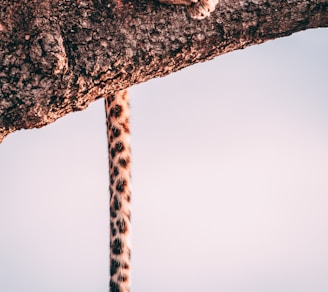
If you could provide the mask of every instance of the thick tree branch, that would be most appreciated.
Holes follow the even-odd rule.
[[[117,0],[59,0],[53,1],[45,0],[0,0],[0,142],[9,133],[22,128],[40,127],[50,123],[70,112],[86,108],[91,102],[104,95],[159,76],[163,76],[195,63],[204,61],[227,52],[310,28],[328,27],[328,1],[292,0],[279,1],[269,0],[221,0],[210,18],[199,21],[190,18],[186,13],[186,7],[161,4],[155,1]]]

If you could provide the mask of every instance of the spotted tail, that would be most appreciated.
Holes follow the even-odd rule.
[[[131,173],[130,170],[130,147],[129,140],[130,136],[129,123],[129,104],[127,90],[123,90],[114,95],[110,95],[105,98],[105,104],[107,125],[108,145],[109,161],[110,189],[110,279],[109,288],[110,292],[126,292],[130,291],[130,247],[129,243],[130,225],[130,199],[131,195],[130,182]]]

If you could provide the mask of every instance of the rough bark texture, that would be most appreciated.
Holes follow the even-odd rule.
[[[0,141],[11,132],[24,128],[40,127],[50,123],[70,112],[84,109],[93,101],[101,97],[105,93],[111,93],[158,76],[163,76],[195,63],[204,61],[227,52],[310,28],[328,26],[328,1],[284,0],[257,0],[249,1],[221,0],[210,18],[200,21],[191,19],[186,13],[186,7],[161,4],[155,1],[133,0],[33,0],[0,0]]]

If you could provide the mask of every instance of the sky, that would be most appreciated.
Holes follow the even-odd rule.
[[[179,72],[131,88],[132,176],[132,292],[200,292],[324,292],[328,291],[328,177],[328,29],[310,30],[227,54],[205,63],[194,65]],[[106,131],[103,101],[99,99],[82,112],[70,114],[41,129],[19,131],[8,136],[0,146],[0,292],[104,292],[108,290],[108,191]]]

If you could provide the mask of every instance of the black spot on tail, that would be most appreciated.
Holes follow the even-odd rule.
[[[116,143],[115,146],[115,150],[118,152],[122,152],[125,148],[122,142],[120,141]]]
[[[123,263],[122,268],[125,269],[129,269],[130,267],[128,263]]]
[[[111,231],[112,236],[115,236],[117,233],[117,229],[116,228],[112,228]]]
[[[112,244],[112,250],[115,255],[123,254],[122,253],[123,251],[122,244],[121,240],[117,238],[117,239],[114,240]]]
[[[124,180],[118,180],[116,187],[116,190],[121,193],[124,192],[125,188],[125,187],[127,184],[126,180],[122,179]]]
[[[111,205],[110,207],[110,217],[112,218],[116,218],[117,216],[117,214],[115,210]]]
[[[115,236],[117,234],[117,230],[116,227],[115,227],[113,222],[110,222],[110,229],[112,236]]]
[[[117,220],[116,224],[120,233],[125,233],[127,230],[127,225],[125,220],[123,219],[119,220]]]
[[[111,260],[110,269],[110,274],[111,276],[115,274],[116,274],[117,271],[120,266],[120,263],[114,259]]]
[[[120,290],[118,284],[112,281],[110,281],[110,292],[120,292]]]
[[[112,129],[112,131],[114,135],[114,137],[119,137],[121,133],[121,130],[113,126]]]
[[[118,162],[120,166],[124,167],[125,169],[127,167],[129,162],[129,158],[125,159],[124,158],[120,158]]]
[[[113,206],[114,204],[114,209],[117,211],[121,209],[121,203],[116,195],[115,197],[114,195],[114,201]]]
[[[111,148],[110,153],[111,153],[111,157],[114,158],[116,154],[116,149],[115,148]]]
[[[113,169],[113,175],[116,176],[119,174],[119,170],[118,167],[115,166]]]
[[[120,117],[122,112],[122,106],[120,105],[115,105],[115,107],[111,108],[110,112],[110,116],[112,116],[116,118]]]

